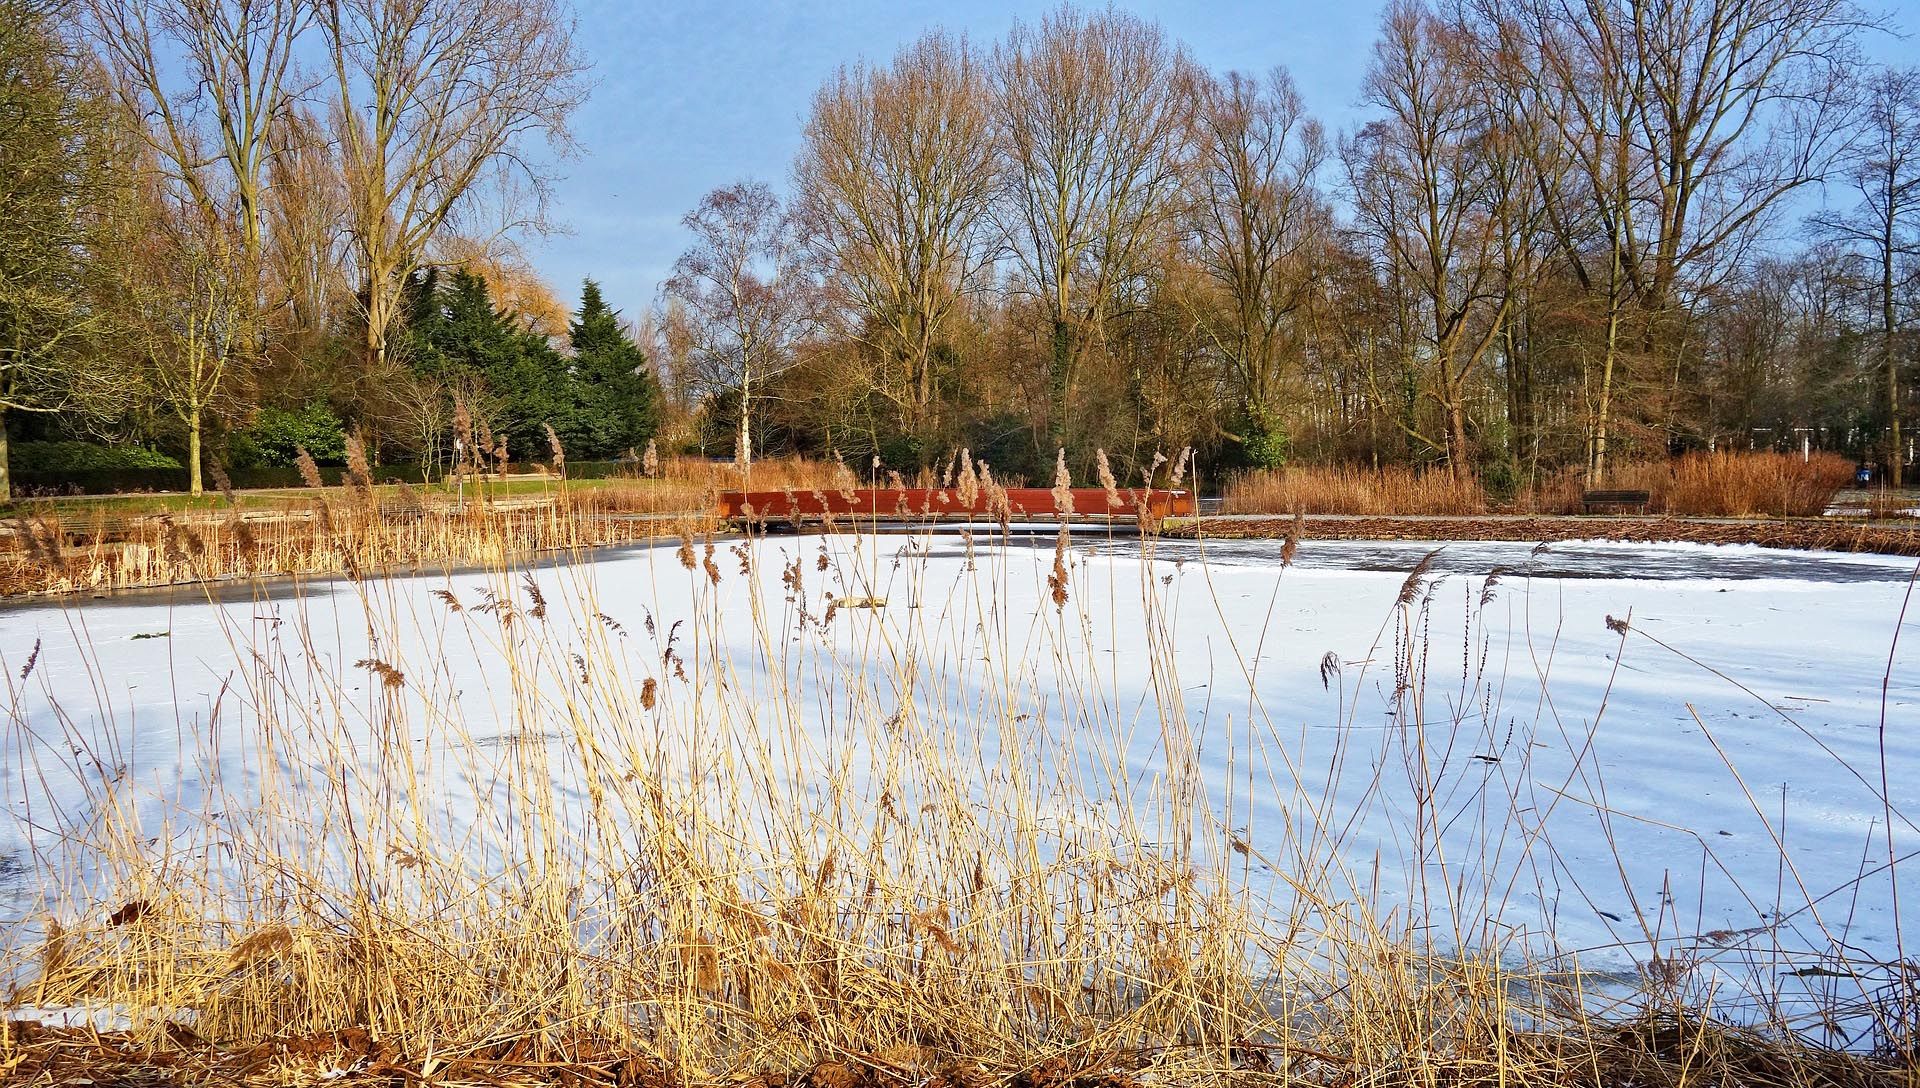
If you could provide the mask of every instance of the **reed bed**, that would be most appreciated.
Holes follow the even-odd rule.
[[[677,457],[636,465],[632,477],[580,482],[565,479],[563,454],[553,469],[543,471],[537,491],[526,489],[531,477],[475,474],[432,489],[374,485],[362,469],[340,488],[320,488],[315,470],[307,492],[269,506],[228,495],[225,511],[127,513],[103,504],[28,503],[0,536],[0,596],[90,593],[200,582],[222,582],[280,575],[329,576],[369,571],[497,564],[516,556],[637,542],[712,528],[716,494],[739,485],[744,474],[732,464]],[[837,478],[838,467],[796,458],[775,458],[753,466],[755,486],[815,488]]]
[[[696,490],[752,488],[762,490],[811,490],[830,489],[839,485],[843,468],[839,462],[806,458],[788,455],[756,460],[746,472],[737,463],[682,457],[668,458],[662,461],[659,475],[662,480]]]
[[[958,587],[931,579],[931,541],[838,534],[755,544],[683,536],[639,617],[610,603],[589,564],[529,567],[515,548],[435,593],[429,616],[390,579],[354,581],[347,604],[260,606],[222,621],[242,670],[179,730],[190,791],[170,800],[128,773],[112,700],[89,707],[86,683],[7,660],[9,788],[35,798],[56,783],[80,800],[32,807],[33,853],[9,861],[15,881],[37,875],[0,961],[15,1019],[74,1009],[108,1014],[111,1029],[0,1028],[0,1068],[57,1082],[87,1062],[151,1082],[742,1085],[764,1088],[1110,1088],[1170,1084],[1907,1084],[1914,976],[1896,971],[1879,1001],[1823,1010],[1865,1027],[1859,1054],[1817,1045],[1818,1029],[1769,1011],[1766,995],[1711,992],[1698,973],[1738,951],[1704,941],[1621,1007],[1534,934],[1488,924],[1515,869],[1548,854],[1528,792],[1448,754],[1482,750],[1492,726],[1446,708],[1489,700],[1503,675],[1471,650],[1478,628],[1433,630],[1426,565],[1410,573],[1369,662],[1320,665],[1347,707],[1384,688],[1395,721],[1388,746],[1350,798],[1291,761],[1292,730],[1253,702],[1223,739],[1194,732],[1162,564],[1093,594],[1062,533],[1045,590],[1013,551],[968,536]],[[1352,821],[1391,793],[1415,799],[1390,826],[1418,851],[1458,820],[1486,829],[1476,852],[1391,874],[1357,872],[1342,858]],[[1146,638],[1149,704],[1123,706],[1099,648],[1121,628]],[[1282,827],[1247,828],[1244,807],[1258,790],[1292,813]],[[1366,765],[1351,720],[1328,760]],[[1434,646],[1468,645],[1456,677]],[[886,623],[883,595],[920,604]],[[1204,758],[1229,767],[1224,784],[1203,781],[1203,748]]]
[[[1692,454],[1663,462],[1637,462],[1623,466],[1609,481],[1608,486],[1650,491],[1653,511],[1700,516],[1748,516],[1807,517],[1823,515],[1839,490],[1852,484],[1855,465],[1839,455],[1824,452],[1805,458],[1797,454],[1762,452]]]
[[[1456,480],[1442,469],[1420,472],[1407,467],[1304,466],[1250,473],[1230,481],[1224,492],[1226,513],[1385,515],[1472,515],[1496,512],[1555,514],[1582,514],[1581,497],[1587,486],[1579,471],[1550,473],[1503,504],[1492,501],[1474,480]],[[1648,513],[1690,516],[1759,517],[1807,517],[1823,515],[1840,489],[1853,482],[1853,464],[1836,454],[1801,455],[1763,452],[1717,452],[1617,465],[1608,474],[1605,489],[1649,492]]]
[[[389,570],[496,564],[535,553],[636,542],[711,524],[695,493],[651,486],[617,486],[569,491],[559,484],[550,494],[495,501],[482,494],[467,502],[428,501],[416,493],[382,503],[352,493],[286,503],[280,510],[219,515],[149,515],[109,523],[99,518],[67,519],[50,507],[16,519],[10,545],[0,552],[0,596],[55,595],[279,576],[330,576]]]
[[[1391,516],[1363,517],[1341,520],[1316,519],[1304,526],[1304,532],[1319,540],[1460,540],[1540,543],[1603,540],[1624,543],[1692,543],[1706,545],[1756,545],[1764,548],[1920,557],[1920,528],[1910,523],[1885,526],[1856,519],[1680,520],[1660,518],[1596,518],[1534,515],[1514,517],[1461,518],[1438,529],[1431,520]],[[1174,525],[1168,535],[1189,538],[1280,540],[1301,535],[1303,528],[1290,517],[1228,519],[1204,517]]]
[[[1405,466],[1394,465],[1373,469],[1356,466],[1296,466],[1248,473],[1229,481],[1222,494],[1226,513],[1287,513],[1361,515],[1402,514],[1460,515],[1484,513],[1489,501],[1475,479],[1456,479],[1443,469],[1421,471]]]
[[[373,484],[363,466],[340,488],[322,488],[314,468],[307,491],[272,505],[228,495],[225,511],[127,513],[113,504],[32,501],[0,529],[0,597],[86,593],[276,576],[335,576],[370,571],[496,564],[534,554],[632,543],[713,529],[718,492],[738,488],[797,491],[837,491],[862,478],[842,463],[794,457],[767,458],[744,472],[737,464],[675,456],[634,465],[633,475],[606,480],[568,481],[561,452],[552,467],[513,475],[474,473],[431,489]],[[886,482],[874,472],[862,485]]]

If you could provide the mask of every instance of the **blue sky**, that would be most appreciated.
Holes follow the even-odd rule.
[[[784,192],[812,93],[837,66],[860,59],[883,62],[924,30],[939,26],[989,45],[1018,19],[1036,20],[1056,3],[890,3],[856,0],[804,3],[625,4],[612,0],[579,0],[577,38],[594,64],[597,86],[572,123],[585,154],[561,165],[554,216],[572,232],[528,245],[535,265],[564,300],[572,301],[585,275],[601,281],[610,303],[634,318],[649,305],[685,242],[678,220],[710,189],[744,178],[766,181]],[[1261,71],[1283,63],[1291,70],[1311,112],[1333,128],[1351,121],[1383,0],[1273,1],[1258,4],[1136,3],[1126,9],[1159,22],[1209,69]]]

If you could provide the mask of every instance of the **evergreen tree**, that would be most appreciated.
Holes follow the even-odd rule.
[[[417,369],[443,379],[480,378],[489,403],[473,407],[487,415],[490,428],[507,436],[511,455],[518,460],[546,459],[550,452],[544,429],[550,422],[558,429],[577,397],[567,361],[540,336],[520,329],[515,320],[495,307],[485,278],[466,270],[457,270],[445,278],[428,273],[418,279],[418,293],[408,305],[408,331]]]
[[[445,316],[438,268],[428,268],[417,271],[407,279],[403,293],[401,334],[397,339],[403,342],[406,362],[418,373],[438,376],[446,365],[446,359],[438,350],[437,341],[443,335]]]
[[[658,430],[660,411],[659,389],[642,350],[622,331],[617,312],[608,307],[596,282],[588,278],[584,284],[581,305],[568,329],[574,357],[572,370],[574,399],[563,428],[559,419],[555,423],[569,447],[584,459],[611,458],[644,444]]]

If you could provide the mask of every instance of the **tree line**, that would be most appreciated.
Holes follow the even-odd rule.
[[[577,306],[556,301],[514,244],[546,226],[552,163],[570,153],[587,74],[563,0],[0,0],[0,467],[9,441],[166,450],[201,488],[203,469],[283,459],[334,434],[380,461],[617,457],[659,433],[664,446],[746,461],[768,450],[875,458],[904,471],[943,463],[963,447],[1010,474],[1049,479],[1057,449],[1088,463],[1098,449],[1133,472],[1188,446],[1212,469],[1320,462],[1416,464],[1506,488],[1569,469],[1603,483],[1612,464],[1690,449],[1820,445],[1879,462],[1897,482],[1911,442],[1920,162],[1920,74],[1863,64],[1863,43],[1892,29],[1845,0],[1394,0],[1382,17],[1362,93],[1365,123],[1336,134],[1309,114],[1288,72],[1210,73],[1159,26],[1118,9],[1061,8],[988,44],[931,31],[883,62],[845,65],[816,92],[788,185],[742,182],[712,191],[684,219],[691,240],[651,311],[629,326],[588,282]]]
[[[844,66],[814,96],[787,197],[746,181],[711,192],[684,220],[694,239],[663,292],[655,351],[700,444],[716,454],[787,448],[876,455],[901,468],[937,463],[963,445],[1033,479],[1047,479],[1058,448],[1087,461],[1098,448],[1136,469],[1189,445],[1214,467],[1281,465],[1290,459],[1423,465],[1507,487],[1568,468],[1599,484],[1615,462],[1685,450],[1816,445],[1878,460],[1898,480],[1911,401],[1920,187],[1920,75],[1865,65],[1862,43],[1891,29],[1844,0],[1397,0],[1384,12],[1362,92],[1367,122],[1337,135],[1309,115],[1288,72],[1210,74],[1158,26],[1117,9],[1062,8],[987,45],[929,32],[885,63]]]
[[[287,459],[311,442],[314,456],[402,459],[428,464],[545,456],[557,440],[579,457],[615,457],[647,441],[658,427],[659,390],[629,330],[590,280],[570,314],[527,267],[514,242],[544,227],[552,162],[573,150],[568,120],[587,87],[569,12],[555,0],[0,0],[0,421],[0,494],[7,493],[8,436],[40,440],[54,449],[159,447],[174,452],[199,493],[205,469]]]

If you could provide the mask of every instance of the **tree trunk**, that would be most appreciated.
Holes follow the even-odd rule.
[[[1453,478],[1458,481],[1466,481],[1474,475],[1468,450],[1468,438],[1467,421],[1462,391],[1456,388],[1448,403],[1448,458]]]
[[[1888,472],[1892,487],[1897,489],[1903,486],[1904,464],[1900,418],[1900,402],[1896,348],[1896,315],[1893,297],[1894,283],[1894,247],[1890,236],[1882,247],[1882,342],[1886,371],[1889,420],[1889,443]]]
[[[1604,485],[1606,480],[1612,391],[1617,353],[1619,318],[1618,308],[1610,306],[1600,388],[1595,421],[1589,484],[1596,487]]]
[[[189,482],[190,494],[197,497],[203,493],[203,483],[201,459],[202,453],[202,413],[200,407],[196,404],[189,409],[188,419],[189,445]]]
[[[750,422],[750,381],[743,379],[741,390],[739,410],[740,414],[736,451],[736,459],[741,469],[743,490],[749,489],[752,459],[752,446]]]
[[[1509,459],[1518,469],[1525,461],[1526,451],[1532,447],[1533,421],[1533,395],[1530,350],[1521,349],[1521,338],[1516,329],[1517,322],[1509,322],[1503,332],[1507,368],[1509,409],[1511,428]],[[1529,311],[1523,309],[1523,320]],[[1531,478],[1531,468],[1526,473]]]
[[[374,260],[370,255],[369,259],[373,266],[367,271],[366,288],[367,292],[365,342],[369,366],[373,373],[380,374],[384,372],[389,350],[388,336],[398,311],[400,296],[404,285],[396,281],[404,278],[393,275],[392,261]]]
[[[8,504],[12,501],[11,487],[10,446],[6,423],[6,410],[4,404],[0,404],[0,504]]]
[[[1067,319],[1056,317],[1053,323],[1052,350],[1050,365],[1050,379],[1049,444],[1057,448],[1067,445],[1069,401],[1068,397],[1072,346],[1071,330]]]

